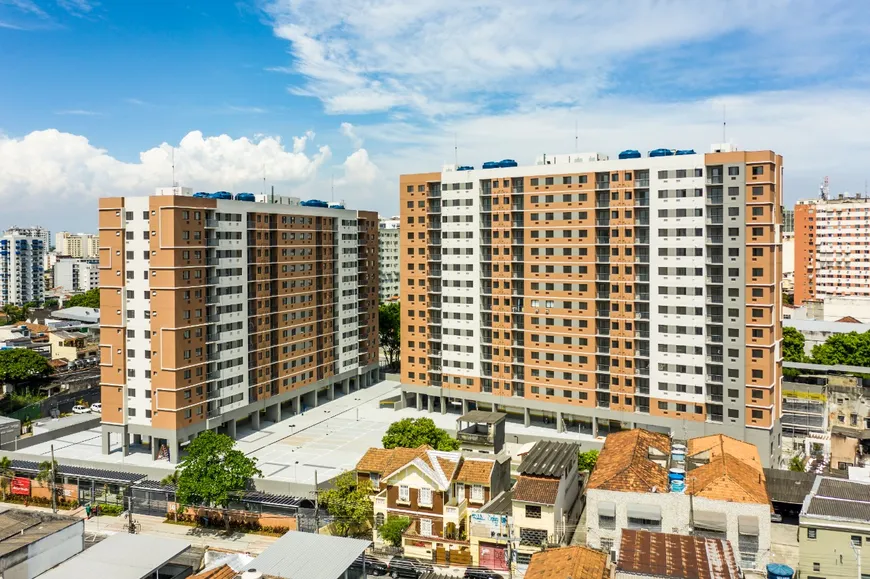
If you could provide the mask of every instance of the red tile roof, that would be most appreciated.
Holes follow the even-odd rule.
[[[552,549],[536,553],[532,557],[524,577],[528,579],[608,579],[610,575],[608,568],[608,554],[580,546],[571,546]]]
[[[665,434],[635,429],[610,434],[606,437],[605,444],[600,454],[595,468],[590,477],[588,488],[595,489],[628,492],[650,492],[654,486],[661,492],[667,492],[668,476],[667,470],[649,459],[650,449],[667,457],[670,452],[670,438]]]
[[[517,501],[549,505],[554,505],[558,494],[560,479],[548,477],[537,477],[522,475],[518,478],[513,490],[513,498]]]

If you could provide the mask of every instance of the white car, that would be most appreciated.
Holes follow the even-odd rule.
[[[88,407],[80,405],[77,405],[73,406],[72,411],[75,414],[83,414],[88,413],[91,411]]]
[[[95,403],[90,406],[90,411],[93,412],[97,413],[101,413],[101,403],[97,402],[99,403]]]

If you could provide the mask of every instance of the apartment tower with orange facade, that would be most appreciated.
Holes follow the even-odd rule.
[[[823,299],[827,297],[870,297],[870,199],[859,193],[852,197],[841,193],[837,198],[801,200],[795,207],[795,290],[794,299],[795,305],[801,305],[807,300]]]
[[[627,151],[616,161],[596,153],[543,156],[529,167],[510,162],[488,163],[484,169],[448,166],[439,172],[400,176],[401,226],[402,385],[406,404],[431,411],[462,412],[474,408],[507,412],[510,420],[598,437],[612,430],[638,427],[666,431],[681,439],[719,432],[756,444],[766,466],[780,464],[781,368],[781,242],[782,158],[771,151],[739,151],[730,145],[715,145],[707,155],[686,151],[649,156]]]
[[[171,462],[177,461],[180,446],[207,428],[235,436],[237,424],[258,428],[262,420],[275,421],[334,397],[336,388],[346,392],[375,383],[378,375],[378,215],[373,212],[302,206],[296,198],[257,195],[255,201],[194,197],[187,187],[160,188],[154,196],[103,198],[99,204],[103,453],[108,453],[115,435],[126,453],[130,443],[150,442],[153,457],[167,451]]]

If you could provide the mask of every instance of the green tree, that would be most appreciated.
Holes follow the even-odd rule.
[[[54,309],[58,308],[59,303],[58,299],[54,298],[49,298],[44,302],[43,306],[48,309]]]
[[[100,290],[96,287],[95,289],[89,290],[81,294],[75,295],[69,298],[64,307],[69,308],[73,307],[100,308]]]
[[[784,305],[793,306],[794,304],[794,294],[782,293],[782,297]]]
[[[176,470],[171,473],[172,474],[167,475],[160,480],[160,485],[173,486],[177,486],[179,479],[179,472]]]
[[[788,467],[790,471],[799,472],[804,472],[805,468],[805,461],[801,457],[797,456],[793,456],[790,461]]]
[[[412,521],[407,517],[388,516],[386,520],[382,526],[378,528],[378,534],[388,543],[395,547],[401,547],[403,534],[410,525]]]
[[[808,358],[804,353],[805,341],[804,335],[794,327],[783,326],[783,356],[785,361],[792,362],[806,362]]]
[[[52,468],[56,474],[58,467],[57,461],[50,461],[46,460],[38,464],[38,471],[36,476],[36,480],[42,483],[49,483],[52,479]]]
[[[0,460],[0,491],[2,491],[2,498],[5,502],[8,489],[11,483],[11,479],[16,475],[12,469],[12,462],[7,456],[3,456]]]
[[[34,379],[42,378],[52,373],[53,369],[45,358],[36,352],[26,348],[14,348],[0,351],[0,382],[23,382]]]
[[[331,488],[319,492],[319,499],[321,503],[335,519],[332,525],[337,535],[347,537],[350,532],[373,522],[373,504],[370,497],[372,489],[370,481],[357,481],[356,474],[352,471],[347,471],[333,479]]]
[[[395,368],[398,364],[401,347],[400,334],[400,304],[397,302],[386,304],[379,305],[379,336],[380,344],[388,363],[391,368]]]
[[[179,473],[176,493],[177,501],[182,507],[203,505],[213,507],[227,508],[234,493],[245,490],[253,476],[262,477],[262,473],[256,466],[256,458],[249,458],[243,452],[234,449],[235,441],[228,436],[207,430],[198,435],[189,445],[187,457],[180,461],[178,469]],[[225,516],[226,528],[229,532],[229,516]]]
[[[13,304],[6,304],[2,310],[6,317],[6,324],[12,324],[25,321],[30,314],[30,309],[28,303],[20,307]]]
[[[459,444],[457,440],[449,436],[445,430],[438,428],[430,418],[405,418],[391,424],[382,439],[383,446],[388,449],[397,447],[416,448],[424,444],[440,451],[453,451],[459,449]]]
[[[585,452],[578,452],[578,470],[581,472],[585,471],[590,472],[595,468],[599,455],[599,450],[590,450]]]
[[[838,364],[860,366],[870,366],[870,331],[863,333],[852,332],[832,335],[822,344],[815,345],[812,350],[812,361],[819,364],[830,365]]]

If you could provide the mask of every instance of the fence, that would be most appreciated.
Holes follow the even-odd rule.
[[[101,401],[101,387],[97,385],[81,391],[66,393],[48,397],[36,403],[27,406],[9,414],[10,417],[17,419],[23,422],[28,419],[33,420],[42,417],[47,417],[51,415],[52,410],[57,409],[59,413],[68,413],[72,411],[72,407],[76,405],[82,399],[88,405]]]

